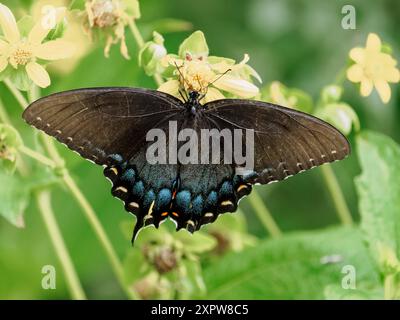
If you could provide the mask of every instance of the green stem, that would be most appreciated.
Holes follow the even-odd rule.
[[[281,237],[282,233],[271,214],[269,210],[264,203],[261,197],[256,189],[253,189],[253,191],[248,199],[249,199],[249,203],[260,221],[272,238],[276,238]]]
[[[344,68],[340,70],[336,76],[335,81],[335,85],[342,86],[344,81],[346,80],[346,74],[347,68]]]
[[[396,294],[395,275],[393,274],[389,274],[384,276],[384,299],[386,300],[390,300],[394,299]]]
[[[4,123],[5,124],[10,124],[11,122],[7,113],[5,110],[4,104],[0,97],[0,122]]]
[[[55,168],[57,166],[55,162],[40,153],[25,146],[23,146],[19,148],[19,151],[24,154],[51,168]]]
[[[41,191],[37,196],[37,202],[40,209],[40,212],[45,223],[48,232],[53,244],[55,252],[60,262],[64,272],[67,285],[73,299],[78,300],[85,300],[86,296],[83,290],[77,274],[74,267],[61,234],[60,230],[55,218],[51,205],[50,191]]]
[[[28,105],[29,104],[27,100],[24,96],[14,85],[9,79],[5,79],[4,82],[5,84],[14,96],[24,110],[25,109]]]
[[[324,180],[329,190],[339,218],[342,224],[351,226],[353,224],[353,220],[349,209],[346,202],[342,191],[335,175],[330,164],[322,165],[321,168]]]
[[[134,20],[132,19],[130,20],[129,21],[129,27],[132,34],[140,50],[145,44],[144,40]],[[157,73],[153,75],[153,78],[157,85],[158,86],[162,86],[160,85],[164,82],[162,78],[159,74],[157,74]]]

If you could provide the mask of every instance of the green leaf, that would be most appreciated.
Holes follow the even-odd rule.
[[[10,79],[17,89],[21,91],[28,91],[32,85],[33,83],[26,73],[25,67],[19,67],[17,70],[13,69],[10,73]]]
[[[29,203],[31,194],[32,192],[40,189],[49,187],[60,180],[49,169],[36,165],[36,163],[32,163],[32,171],[31,175],[25,178],[17,174],[10,175],[0,169],[0,216],[2,216],[12,224],[19,228],[24,227],[24,223],[23,214]]]
[[[322,231],[293,233],[280,239],[262,241],[255,248],[248,248],[242,252],[228,255],[214,264],[210,264],[204,272],[205,281],[209,292],[206,298],[215,299],[324,299],[324,290],[327,285],[340,284],[344,275],[341,271],[344,265],[353,265],[357,272],[357,285],[378,287],[380,284],[378,275],[363,244],[361,235],[358,229],[350,228],[336,228]],[[340,257],[339,261],[328,263],[324,262],[330,256]]]
[[[399,257],[400,255],[400,146],[393,141],[390,137],[375,132],[367,131],[358,135],[357,140],[357,153],[362,172],[360,176],[355,179],[356,188],[359,196],[359,208],[361,216],[361,227],[372,254],[379,266],[381,271],[386,274],[393,272],[400,271]]]
[[[9,175],[1,171],[0,172],[0,215],[2,216],[12,224],[19,228],[24,227],[23,213],[28,205],[29,201],[29,188],[21,178],[17,175]]]
[[[7,173],[12,173],[15,171],[17,158],[17,150],[21,147],[23,143],[21,138],[18,132],[12,126],[5,124],[0,124],[0,170],[4,170]]]
[[[360,289],[358,288],[354,290],[350,289],[344,289],[342,286],[334,284],[336,285],[329,285],[324,289],[325,298],[329,300],[378,300],[383,298],[384,294],[382,287],[376,287],[370,286],[372,287]]]
[[[191,55],[207,57],[209,53],[209,49],[204,35],[202,31],[196,31],[193,33],[187,38],[182,42],[179,48],[179,53],[178,53],[181,58],[185,57],[187,53],[191,54]]]

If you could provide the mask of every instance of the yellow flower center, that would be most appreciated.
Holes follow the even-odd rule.
[[[183,67],[181,68],[181,72],[184,79],[185,80],[181,79],[181,81],[187,91],[195,91],[204,92],[208,85],[214,80],[216,75],[211,69],[210,65],[203,61],[197,61],[191,60],[193,61],[185,61]]]
[[[20,65],[25,65],[32,60],[33,56],[32,50],[25,44],[20,44],[13,50],[10,56],[10,62],[13,67],[16,68]]]

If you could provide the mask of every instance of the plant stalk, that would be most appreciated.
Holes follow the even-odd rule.
[[[264,203],[261,197],[256,189],[254,188],[249,198],[249,203],[267,232],[269,233],[272,238],[276,238],[281,237],[282,233],[280,229],[276,223],[271,213]]]
[[[324,164],[326,165],[321,166],[322,174],[331,196],[339,219],[343,225],[349,226],[353,225],[353,220],[349,209],[346,202],[342,191],[335,175],[332,168],[329,164]]]
[[[48,232],[53,244],[55,252],[63,269],[67,285],[73,299],[78,300],[85,300],[86,296],[83,290],[77,274],[73,265],[72,261],[60,232],[60,230],[55,218],[51,205],[51,197],[49,191],[41,191],[36,197],[40,213],[45,223]]]

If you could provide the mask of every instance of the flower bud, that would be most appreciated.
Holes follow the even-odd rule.
[[[12,127],[4,124],[0,124],[0,169],[4,169],[8,173],[13,173],[16,167],[17,153],[18,148],[22,147],[22,140],[18,132]]]
[[[163,44],[164,40],[162,36],[155,31],[153,34],[153,40],[146,43],[139,53],[139,63],[144,69],[147,75],[151,76],[156,73],[160,73],[163,71],[163,67],[160,61],[167,55],[167,51]]]
[[[339,129],[344,135],[349,135],[353,127],[356,131],[360,131],[360,123],[357,115],[353,109],[349,105],[345,103],[334,103],[326,105],[317,112],[316,116],[328,122]]]

